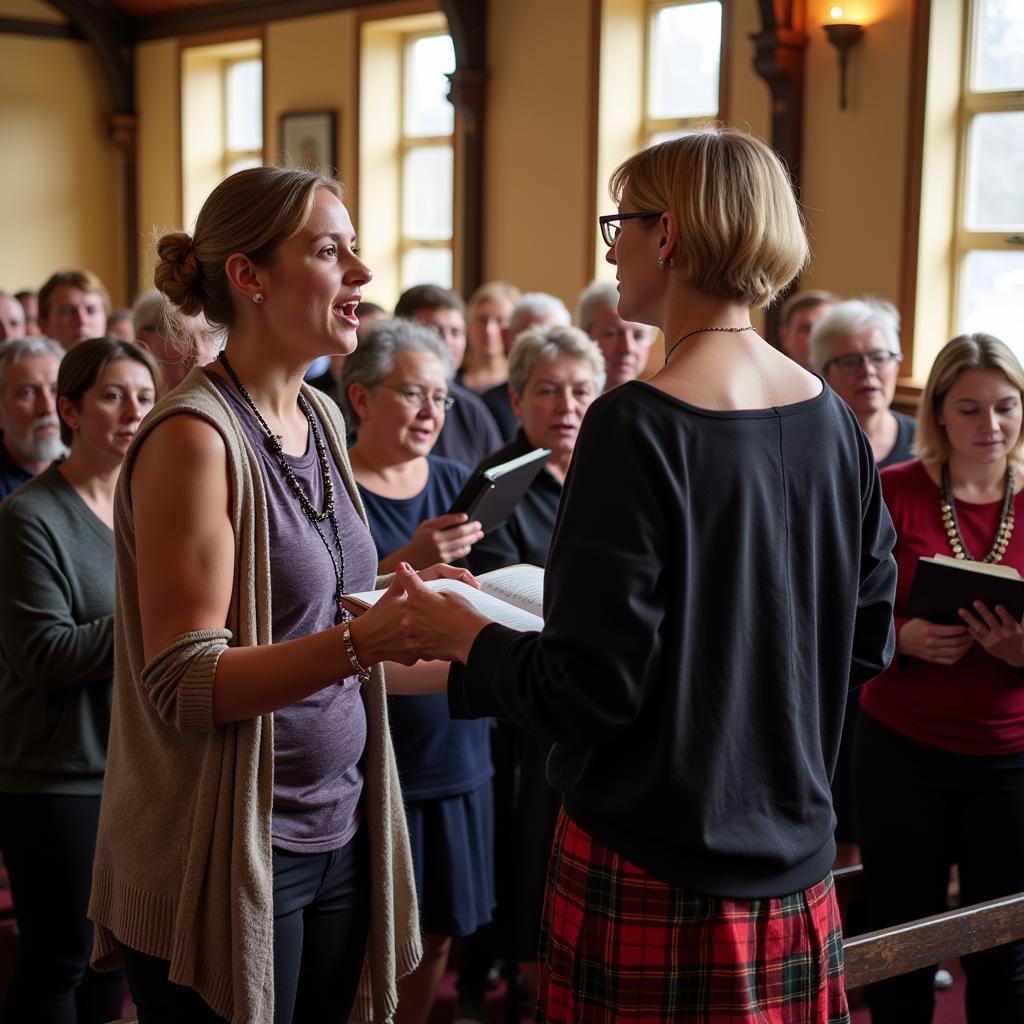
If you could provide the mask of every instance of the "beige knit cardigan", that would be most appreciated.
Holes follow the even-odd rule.
[[[270,560],[266,499],[258,460],[224,399],[199,368],[150,412],[128,452],[115,499],[116,589],[113,711],[89,913],[96,926],[93,966],[110,970],[122,961],[117,943],[170,961],[170,980],[195,989],[214,1011],[234,1024],[273,1024],[271,809],[273,796],[273,714],[217,727],[213,721],[213,682],[219,656],[229,644],[244,646],[271,643]],[[226,443],[235,549],[235,577],[226,629],[198,631],[177,638],[147,664],[143,656],[130,485],[132,458],[146,435],[165,418],[182,412],[202,417],[216,428]],[[403,806],[388,725],[383,672],[377,665],[363,691],[367,721],[362,808],[370,846],[371,925],[353,1020],[371,1022],[389,1021],[397,1004],[396,980],[414,968],[421,955],[416,899]],[[305,386],[302,391],[317,413],[355,508],[366,519],[346,454],[344,423],[335,405]]]

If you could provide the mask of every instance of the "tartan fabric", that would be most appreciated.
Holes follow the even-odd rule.
[[[540,943],[542,967],[538,1020],[555,1024],[648,1024],[667,1021],[709,1024],[850,1024],[844,988],[841,929],[831,876],[807,890],[779,898],[740,900],[687,893],[680,886],[657,881],[582,829],[561,811],[551,858]]]

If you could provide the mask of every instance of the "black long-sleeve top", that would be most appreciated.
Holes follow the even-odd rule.
[[[641,382],[630,382],[597,399],[585,417],[563,496],[545,576],[545,629],[525,635],[491,624],[476,639],[466,666],[453,666],[448,685],[452,715],[507,717],[554,744],[547,771],[571,818],[654,876],[706,893],[745,899],[782,895],[810,886],[826,875],[835,856],[830,782],[840,738],[846,693],[879,673],[893,657],[894,535],[870,449],[848,408],[827,387],[814,399],[781,408],[734,412],[702,411]]]

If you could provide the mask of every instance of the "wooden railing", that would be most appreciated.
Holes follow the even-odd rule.
[[[1024,938],[1024,892],[979,904],[952,910],[926,918],[867,933],[847,937],[844,942],[846,988],[853,989],[931,965]],[[863,869],[859,866],[835,871],[837,897],[842,907],[863,899]]]

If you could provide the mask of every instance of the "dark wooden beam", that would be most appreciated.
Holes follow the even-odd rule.
[[[4,17],[0,19],[0,35],[12,35],[44,38],[81,40],[85,38],[81,31],[74,24],[66,22],[54,22]]]
[[[807,43],[805,28],[805,0],[758,0],[763,30],[751,36],[755,46],[754,68],[767,83],[771,92],[772,128],[771,143],[787,165],[795,188],[799,194],[803,128],[805,51]],[[779,302],[766,313],[766,335],[773,344],[778,344]]]
[[[134,73],[131,19],[107,0],[48,0],[49,4],[66,16],[96,51],[105,75],[112,102],[112,109],[108,123],[111,138],[122,151],[124,159],[124,191],[126,294],[130,299],[136,293],[138,277],[138,258],[136,134],[137,114],[135,108]]]
[[[236,2],[216,3],[133,18],[133,38],[137,41],[184,36],[296,18],[311,15],[355,9],[366,5],[367,0],[266,0],[251,0],[251,2]],[[375,3],[400,3],[404,0],[374,0]]]
[[[915,341],[917,289],[924,154],[926,100],[931,14],[931,0],[917,0],[913,5],[912,39],[911,48],[909,113],[907,129],[908,148],[905,182],[905,207],[899,299],[901,319],[901,339],[906,367],[912,367]]]
[[[455,249],[457,263],[453,274],[456,287],[467,297],[482,283],[484,200],[484,138],[487,74],[486,49],[487,11],[486,0],[440,0],[446,15],[455,50],[456,70],[451,76],[450,100],[456,108],[455,129],[455,194],[456,198]]]

